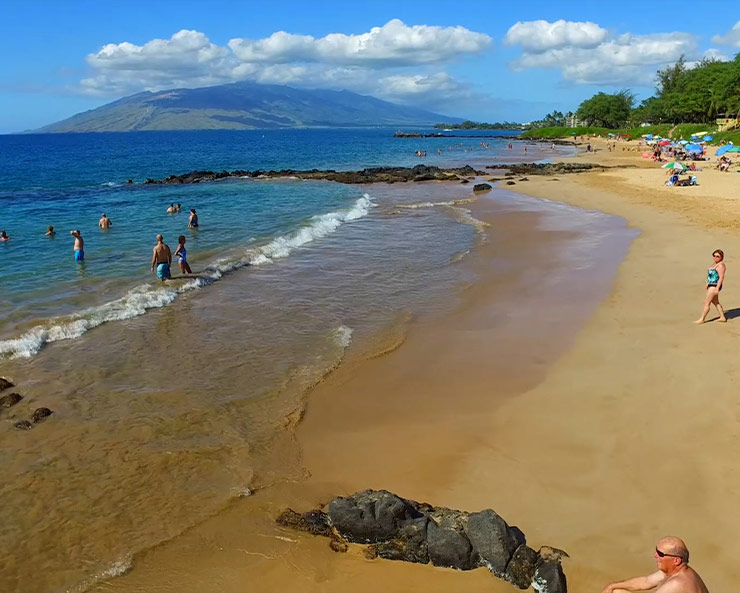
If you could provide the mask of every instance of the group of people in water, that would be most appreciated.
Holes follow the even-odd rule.
[[[163,282],[171,278],[170,266],[172,262],[172,254],[169,246],[165,244],[162,235],[158,234],[155,238],[157,242],[153,250],[153,254],[151,268]],[[185,235],[179,235],[178,240],[178,245],[174,255],[177,259],[182,275],[193,274],[187,260],[186,239]],[[84,262],[84,239],[79,229],[70,230],[70,234],[74,239],[74,260],[79,263]],[[98,223],[100,230],[107,231],[112,227],[114,222],[103,212]],[[187,227],[193,229],[199,227],[198,216],[195,209],[191,209]],[[181,212],[181,204],[175,205],[171,203],[166,212],[172,214]],[[6,230],[1,230],[0,235],[0,242],[5,243],[11,241],[11,237],[7,235]],[[52,238],[57,234],[53,225],[48,225],[45,236]]]

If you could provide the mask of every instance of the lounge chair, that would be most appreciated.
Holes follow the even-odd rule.
[[[665,183],[666,186],[674,186],[678,184],[679,180],[679,178],[677,174],[673,174]]]

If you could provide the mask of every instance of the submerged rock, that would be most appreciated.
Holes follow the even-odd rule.
[[[327,514],[318,510],[310,511],[302,515],[291,509],[285,509],[276,520],[279,525],[306,532],[316,535],[330,536],[332,533]]]
[[[20,402],[24,398],[19,393],[13,392],[0,397],[0,408],[8,408]]]
[[[0,377],[0,391],[2,391],[11,387],[14,387],[14,384],[10,381],[4,377]]]
[[[30,421],[25,420],[15,422],[14,427],[19,430],[29,430],[33,428],[33,426]]]
[[[506,185],[513,185],[517,184],[515,182],[511,180],[506,182]]]
[[[487,183],[481,183],[479,184],[475,184],[473,188],[474,193],[475,192],[479,192],[488,191],[492,189],[491,185]]]
[[[35,409],[32,415],[32,422],[37,423],[42,421],[54,413],[50,409],[45,407]]]

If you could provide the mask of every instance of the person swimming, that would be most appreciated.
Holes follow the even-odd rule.
[[[186,238],[183,234],[178,237],[178,246],[175,253],[175,256],[178,257],[178,263],[182,274],[192,274],[192,271],[187,261],[187,254],[185,246]]]
[[[56,233],[54,230],[54,227],[51,225],[49,225],[46,234],[45,232],[45,236],[49,237],[53,237]]]
[[[171,214],[176,212],[176,209],[173,203],[171,203],[168,208],[167,207],[166,213]]]
[[[8,236],[5,230],[1,230],[3,231],[0,231],[0,242],[6,242],[11,240],[11,237]]]

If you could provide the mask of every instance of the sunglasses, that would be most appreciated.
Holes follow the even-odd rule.
[[[672,557],[681,558],[681,556],[667,553],[661,551],[656,547],[655,551],[657,555],[661,558],[668,556],[668,557]]]

